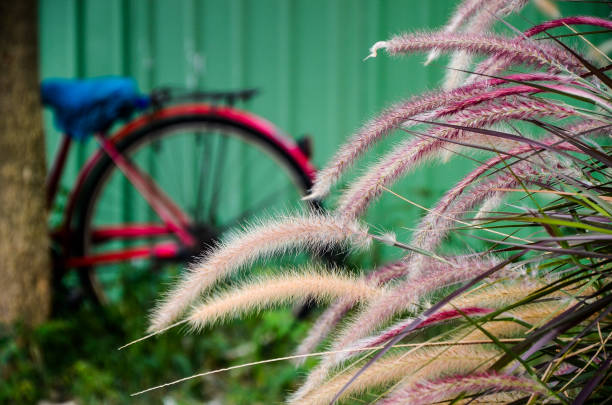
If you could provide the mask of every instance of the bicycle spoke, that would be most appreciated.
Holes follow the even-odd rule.
[[[153,178],[158,178],[159,173],[158,172],[156,162],[158,162],[161,148],[161,143],[158,139],[152,142],[150,153],[149,151],[146,157],[147,161],[147,166]],[[158,217],[152,208],[146,204],[147,210],[147,220],[151,222]]]
[[[210,137],[204,136],[200,133],[196,133],[197,143],[202,144],[202,150],[196,154],[196,158],[199,156],[198,162],[200,167],[197,172],[199,176],[197,184],[197,188],[196,201],[194,209],[194,217],[197,223],[202,220],[201,213],[203,209],[204,202],[205,176],[210,170],[212,156],[209,143]]]
[[[268,208],[274,205],[279,202],[279,197],[285,194],[295,187],[289,183],[283,187],[277,189],[271,193],[252,207],[243,212],[238,216],[231,219],[225,224],[219,228],[222,232],[226,230],[234,227],[243,223],[246,219],[250,217],[254,214],[258,212],[265,212],[267,208]]]
[[[212,188],[210,198],[210,203],[208,211],[208,219],[211,224],[215,225],[215,218],[218,206],[219,198],[221,191],[222,183],[220,174],[223,173],[225,165],[227,150],[227,136],[219,136],[219,142],[220,144],[215,155],[216,159],[215,171],[211,172],[212,182]]]

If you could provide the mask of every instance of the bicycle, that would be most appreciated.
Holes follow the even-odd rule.
[[[64,133],[47,180],[47,200],[49,208],[54,203],[70,150],[75,140],[84,140],[93,135],[100,147],[80,170],[68,199],[60,226],[51,232],[55,269],[77,269],[82,288],[98,302],[106,302],[111,277],[105,277],[101,269],[109,265],[142,259],[158,263],[184,263],[215,243],[225,231],[262,210],[283,206],[299,200],[311,186],[316,171],[310,160],[310,138],[295,142],[263,118],[236,108],[235,102],[251,100],[258,92],[254,89],[220,92],[203,92],[179,93],[172,89],[155,90],[149,95],[141,94],[132,78],[108,77],[87,80],[47,79],[41,85],[43,103],[54,110],[55,123]],[[111,129],[118,121],[128,119],[127,123],[111,134]],[[257,187],[257,191],[241,189],[245,187]],[[129,208],[117,210],[118,204]]]

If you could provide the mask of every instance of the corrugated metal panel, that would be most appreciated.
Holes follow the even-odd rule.
[[[174,85],[187,88],[226,89],[258,86],[264,93],[247,105],[247,109],[263,116],[295,137],[308,132],[315,137],[315,164],[322,166],[342,141],[366,119],[390,103],[435,86],[442,76],[441,64],[424,69],[421,55],[399,59],[382,58],[361,62],[371,44],[399,31],[434,28],[442,25],[457,2],[450,0],[420,1],[416,0],[182,0],[40,0],[40,25],[42,76],[83,77],[117,74],[133,76],[145,92],[159,85]],[[396,189],[419,203],[430,205],[474,163],[456,158],[449,166],[419,169]],[[368,222],[389,228],[412,227],[422,212],[400,200],[386,196],[368,216]],[[68,189],[82,163],[95,147],[93,142],[80,146],[77,154],[71,159],[64,187]],[[523,15],[512,20],[520,29],[528,26],[527,20],[538,21],[543,19],[533,8],[528,8]],[[49,154],[55,151],[59,134],[52,129],[50,117],[47,111],[45,115]],[[583,14],[606,12],[606,8],[596,4],[568,5]],[[397,142],[403,134],[396,134],[391,140],[376,148],[371,156],[387,149],[390,142]],[[128,208],[130,197],[125,197],[125,203]]]

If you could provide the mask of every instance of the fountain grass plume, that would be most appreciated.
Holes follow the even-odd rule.
[[[396,56],[411,53],[427,51],[433,49],[443,52],[463,51],[475,55],[496,56],[505,60],[512,65],[525,65],[537,68],[543,68],[552,73],[569,72],[576,74],[584,73],[585,68],[576,58],[565,50],[550,44],[536,43],[524,41],[517,41],[501,36],[491,34],[471,33],[455,33],[451,34],[435,32],[433,33],[417,33],[397,35],[385,41],[379,41],[371,47],[369,57],[375,57],[381,49],[391,56]]]
[[[585,16],[576,16],[572,17],[566,17],[546,22],[535,26],[527,30],[520,36],[514,39],[515,42],[525,42],[525,39],[554,28],[569,25],[591,25],[611,29],[612,25],[612,21],[595,17]],[[483,75],[495,75],[507,69],[514,63],[513,59],[503,55],[494,55],[482,62],[475,68],[475,72],[468,81],[468,83],[472,80],[479,80]]]
[[[499,259],[492,256],[481,257],[477,256],[458,256],[450,259],[452,265],[441,262],[427,261],[422,262],[423,265],[432,264],[422,272],[422,276],[409,285],[402,282],[403,288],[398,293],[394,300],[395,304],[389,313],[380,312],[375,320],[366,315],[370,307],[377,307],[381,300],[389,296],[392,291],[396,291],[397,285],[372,301],[359,313],[339,336],[345,336],[346,340],[341,337],[337,338],[334,343],[334,348],[345,347],[349,341],[365,336],[394,315],[397,311],[415,308],[426,298],[434,292],[451,285],[471,279],[499,263]],[[350,325],[354,326],[360,322],[362,328],[358,333]]]
[[[427,159],[433,158],[442,151],[446,140],[468,139],[471,134],[469,127],[481,128],[503,122],[541,117],[547,117],[566,118],[577,113],[574,109],[551,102],[545,102],[533,100],[509,100],[500,101],[494,100],[472,108],[463,110],[453,116],[449,123],[466,128],[465,130],[436,126],[428,132],[432,137],[412,139],[402,142],[349,186],[348,190],[341,195],[336,212],[347,219],[357,218],[363,214],[367,208],[382,192],[386,188]]]
[[[351,166],[371,146],[412,117],[439,109],[453,103],[459,103],[483,93],[485,89],[510,83],[512,81],[547,81],[564,83],[570,80],[568,77],[544,73],[527,73],[510,75],[503,78],[486,78],[470,85],[447,91],[436,90],[424,95],[415,96],[407,100],[394,104],[364,125],[341,146],[327,165],[317,173],[314,185],[306,199],[320,199],[326,196],[345,170]]]
[[[228,276],[234,272],[253,263],[254,261],[294,249],[320,251],[337,246],[344,246],[354,248],[363,248],[368,246],[371,240],[366,228],[361,224],[322,214],[303,214],[268,220],[246,227],[243,231],[232,234],[200,260],[191,265],[188,271],[155,308],[151,316],[149,331],[153,332],[161,330],[176,320],[188,307],[193,301],[220,279]]]
[[[467,345],[437,348],[424,348],[396,354],[386,357],[373,364],[342,393],[341,399],[364,392],[369,389],[387,387],[399,381],[406,383],[463,373],[467,373],[485,369],[492,364],[502,353],[500,349],[489,346],[479,346]],[[336,394],[352,377],[360,367],[353,367],[332,377],[315,390],[313,390],[303,397],[290,399],[289,404],[304,404],[315,405],[329,404]]]
[[[382,400],[376,403],[382,405],[397,405],[401,404],[424,405],[450,400],[462,394],[472,395],[495,392],[517,392],[530,395],[537,394],[545,398],[548,397],[548,390],[540,383],[528,377],[505,374],[493,371],[474,373],[463,375],[458,375],[431,380],[426,380],[411,384],[403,384]]]
[[[323,269],[301,269],[291,272],[266,277],[262,277],[210,297],[204,302],[194,307],[188,317],[188,321],[191,326],[198,330],[228,318],[236,317],[249,312],[257,312],[270,307],[295,302],[301,299],[312,299],[320,303],[340,298],[349,300],[354,303],[367,302],[382,293],[383,289],[373,286],[364,279]]]
[[[595,95],[585,89],[564,85],[555,84],[543,85],[543,87],[537,88],[528,84],[510,87],[498,88],[488,91],[483,91],[472,97],[463,99],[463,100],[451,103],[437,111],[433,117],[435,119],[451,116],[469,107],[474,107],[481,103],[492,100],[499,100],[511,96],[529,96],[548,91],[563,94],[575,96],[591,102],[612,111],[612,105],[603,98]],[[573,82],[572,83],[581,87],[579,83]]]
[[[471,279],[491,268],[491,262],[477,257],[466,257],[458,259],[462,262],[456,267],[448,265],[442,266],[427,273],[423,273],[420,278],[414,280],[410,283],[405,283],[390,289],[376,299],[370,302],[343,327],[331,344],[331,351],[343,350],[373,332],[382,324],[392,319],[394,315],[401,311],[414,309],[430,294],[444,287]],[[332,355],[323,358],[319,365],[311,371],[303,385],[292,395],[294,399],[301,398],[324,381],[329,372],[337,363],[341,356]],[[483,305],[474,304],[473,299],[467,306],[459,301],[452,301],[458,307],[473,307],[478,306],[487,307],[489,302],[485,300]],[[525,284],[512,291],[521,293],[525,291]],[[491,303],[492,307],[505,302],[501,300]]]
[[[305,397],[323,383],[333,368],[351,356],[338,351],[356,348],[361,341],[380,339],[380,335],[393,332],[393,326],[372,338],[365,336],[394,315],[385,310],[392,304],[395,313],[408,309],[412,305],[395,305],[402,302],[403,293],[410,285],[405,284],[384,294],[376,301],[370,303],[357,315],[332,344],[331,354],[323,358],[320,364],[311,371],[303,385],[291,396],[295,400]],[[507,280],[472,290],[455,298],[439,310],[438,314],[454,311],[458,308],[481,308],[498,309],[529,296],[547,285],[544,281],[537,278]],[[512,317],[534,325],[544,324],[553,315],[573,304],[566,298],[572,296],[578,285],[570,285],[564,289],[552,292],[545,297],[553,301],[525,305],[504,313],[505,317]],[[497,337],[514,336],[527,330],[522,324],[514,321],[493,321],[486,323],[486,330]],[[474,329],[459,340],[465,341],[483,339],[490,339],[478,329]],[[582,295],[587,295],[595,291],[591,288]]]
[[[612,21],[609,20],[591,16],[571,16],[548,21],[532,27],[524,32],[525,37],[530,37],[557,27],[579,25],[590,25],[610,29],[612,29]]]

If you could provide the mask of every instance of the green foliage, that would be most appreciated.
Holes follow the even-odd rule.
[[[86,302],[78,308],[67,309],[33,331],[17,325],[13,330],[4,330],[0,339],[0,403],[36,404],[40,400],[60,401],[75,400],[80,404],[140,404],[159,403],[170,398],[180,404],[200,403],[204,400],[215,399],[225,404],[261,403],[280,402],[288,390],[293,389],[300,373],[299,369],[288,362],[282,362],[234,370],[230,372],[192,380],[167,390],[160,390],[142,397],[130,397],[130,394],[160,383],[188,376],[196,373],[285,355],[293,350],[297,341],[305,335],[309,322],[297,320],[290,309],[269,312],[195,335],[178,331],[121,351],[116,349],[130,340],[140,337],[146,328],[146,303],[150,303],[158,293],[156,281],[134,268],[121,281],[124,286],[122,300],[101,310]]]

